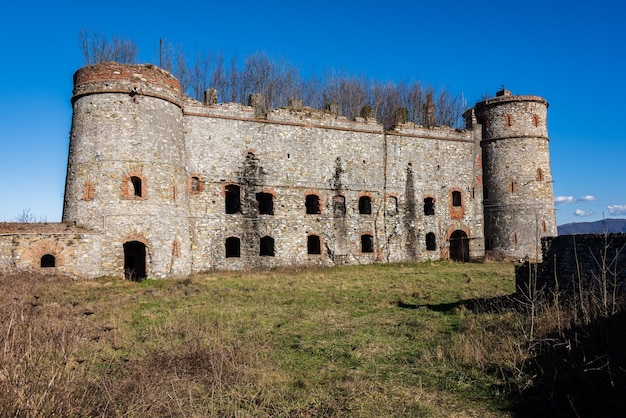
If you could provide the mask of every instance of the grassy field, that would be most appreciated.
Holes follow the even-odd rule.
[[[176,280],[149,280],[139,283],[107,278],[74,281],[63,277],[0,276],[0,416],[278,416],[291,417],[334,416],[376,417],[391,416],[444,416],[467,417],[506,416],[527,378],[520,367],[530,355],[526,347],[528,323],[521,314],[507,311],[498,313],[466,308],[458,301],[507,295],[514,291],[514,267],[510,264],[464,264],[446,262],[295,269],[258,272],[214,272]]]

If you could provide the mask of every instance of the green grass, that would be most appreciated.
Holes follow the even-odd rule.
[[[422,263],[295,269],[242,273],[212,272],[178,280],[148,280],[138,283],[106,278],[80,281],[22,276],[2,277],[0,312],[4,326],[0,331],[6,354],[0,370],[0,415],[201,416],[507,416],[503,409],[511,405],[508,394],[499,389],[500,370],[491,348],[507,342],[490,340],[507,324],[507,315],[477,314],[463,308],[436,311],[426,307],[477,298],[489,298],[514,292],[513,266],[509,264],[463,264],[447,262]],[[42,352],[28,341],[37,338],[44,342],[51,335],[63,335]],[[3,384],[2,376],[27,374],[14,387]],[[36,374],[31,363],[35,356],[47,372]],[[40,399],[39,406],[23,405],[28,397]],[[1,402],[9,398],[22,401]]]

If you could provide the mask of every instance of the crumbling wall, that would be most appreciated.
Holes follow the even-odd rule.
[[[533,284],[539,289],[545,289],[552,291],[558,289],[567,292],[575,292],[582,288],[616,284],[618,289],[626,290],[626,233],[616,234],[588,234],[566,235],[542,238],[543,260],[540,264],[526,263],[516,269],[516,282],[518,290],[525,291],[529,288],[529,283]]]

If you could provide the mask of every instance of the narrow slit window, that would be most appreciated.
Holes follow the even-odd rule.
[[[129,180],[132,192],[133,197],[142,197],[143,193],[142,186],[142,181],[140,177],[135,176],[131,176]]]

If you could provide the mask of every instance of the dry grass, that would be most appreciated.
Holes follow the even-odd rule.
[[[178,280],[132,282],[110,279],[74,281],[62,277],[18,275],[0,277],[0,415],[27,417],[52,416],[266,416],[304,417],[317,416],[508,416],[526,387],[533,387],[530,363],[537,354],[537,339],[528,339],[528,314],[501,306],[493,299],[513,292],[513,266],[506,264],[421,263],[235,273],[211,273]],[[554,310],[547,305],[536,313],[535,335],[547,335],[556,328]]]

